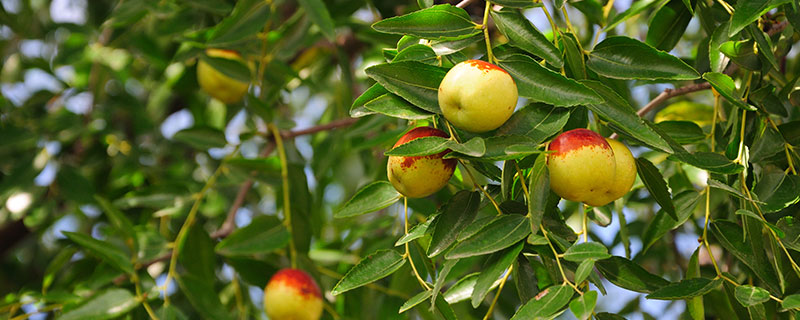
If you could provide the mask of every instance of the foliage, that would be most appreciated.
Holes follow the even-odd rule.
[[[650,300],[668,300],[689,318],[794,318],[800,305],[800,204],[800,113],[800,59],[798,55],[800,4],[795,0],[650,0],[642,1],[552,0],[461,1],[457,6],[436,1],[262,0],[64,1],[0,1],[1,88],[0,131],[0,313],[16,320],[38,315],[63,319],[228,319],[264,318],[261,294],[268,280],[279,268],[297,267],[310,273],[324,291],[325,319],[394,319],[551,318],[571,313],[578,318],[611,319],[645,313]],[[552,194],[544,154],[547,142],[562,131],[584,127],[624,140],[634,151],[639,177],[630,193],[605,207],[588,208]],[[521,105],[503,126],[486,134],[473,134],[450,128],[438,107],[437,88],[450,66],[473,57],[494,62],[509,72],[518,86]],[[386,155],[425,155],[446,151],[461,164],[445,189],[425,199],[402,199],[386,180]],[[251,81],[244,101],[226,105],[207,96],[196,83],[196,65],[201,59],[231,78]],[[422,139],[388,151],[408,128],[425,125],[452,129],[453,139]],[[206,47],[238,50],[247,62],[205,56]],[[622,291],[640,292],[631,300],[620,299]]]

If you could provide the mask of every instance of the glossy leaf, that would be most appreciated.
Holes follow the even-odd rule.
[[[438,39],[444,37],[455,37],[474,34],[480,32],[465,10],[448,4],[443,4],[420,10],[404,15],[385,19],[377,22],[372,26],[375,30],[386,33],[403,34],[411,35],[426,39]]]
[[[638,174],[647,189],[666,213],[670,215],[673,220],[678,221],[678,217],[666,183],[662,175],[654,165],[648,160],[644,158],[637,158],[636,163]]]
[[[581,283],[588,278],[588,277],[592,272],[594,268],[595,260],[589,259],[582,261],[578,266],[575,272],[575,283]]]
[[[675,57],[632,38],[620,36],[612,36],[599,43],[589,55],[588,67],[599,74],[610,78],[623,79],[670,80],[693,80],[699,78],[699,74],[686,63]]]
[[[709,51],[708,49],[711,72],[723,72],[728,64],[730,59],[724,54],[720,50],[721,45],[730,39],[728,35],[729,26],[729,22],[724,22],[715,29],[709,40]]]
[[[650,20],[647,32],[646,43],[659,50],[668,51],[672,50],[684,34],[689,23],[693,15],[690,8],[695,5],[690,3],[688,7],[685,3],[688,0],[670,0],[667,4],[658,9],[654,17]]]
[[[749,307],[760,304],[769,300],[770,299],[770,295],[768,291],[762,288],[752,286],[748,285],[742,285],[735,288],[735,296],[736,300],[744,306]]]
[[[371,86],[358,97],[354,101],[350,109],[349,113],[351,117],[362,117],[374,113],[374,112],[363,107],[366,103],[374,100],[390,92],[378,83],[376,83]]]
[[[648,272],[639,265],[627,259],[621,257],[613,256],[611,258],[595,262],[598,271],[608,280],[612,283],[620,287],[633,291],[644,293],[651,293],[669,284],[669,282],[658,276]]]
[[[759,17],[763,15],[773,8],[785,3],[789,3],[791,0],[750,0],[746,1],[741,1],[736,3],[735,10],[731,19],[728,35],[732,37],[738,33],[748,25],[756,21]]]
[[[530,232],[529,222],[523,215],[500,215],[488,225],[469,238],[458,244],[450,251],[446,255],[446,259],[454,259],[486,254],[504,249],[525,238]]]
[[[588,291],[583,295],[570,302],[569,307],[572,312],[576,318],[581,319],[589,319],[594,311],[597,300],[598,295],[596,291]]]
[[[721,285],[723,280],[719,279],[713,280],[705,278],[693,278],[689,279],[685,279],[677,283],[670,284],[659,289],[646,296],[647,299],[668,300],[679,300],[692,298],[697,296],[701,296],[715,289]]]
[[[757,195],[760,200],[767,203],[761,207],[766,212],[775,212],[794,204],[800,201],[800,193],[796,192],[800,189],[800,177],[793,175],[788,175],[778,171],[766,173],[753,188],[753,192]]]
[[[471,300],[473,308],[477,308],[482,302],[491,288],[492,284],[498,280],[508,268],[516,259],[522,251],[524,243],[520,242],[519,244],[502,252],[498,252],[492,255],[489,261],[495,260],[493,263],[482,269],[480,274],[477,279],[472,294],[472,300]]]
[[[687,221],[691,216],[694,209],[697,205],[702,195],[695,191],[691,190],[687,190],[675,195],[673,200],[679,220],[672,219],[663,209],[658,211],[653,219],[647,226],[642,236],[643,250],[645,251],[669,231],[678,227]]]
[[[632,17],[639,14],[643,11],[653,6],[659,2],[659,0],[644,0],[634,2],[624,11],[614,16],[608,24],[604,27],[603,31],[607,31],[613,29],[619,24]]]
[[[511,319],[514,320],[537,319],[550,317],[560,310],[569,303],[570,299],[574,293],[572,288],[566,285],[559,285],[557,286],[552,286],[543,291],[536,297],[527,302],[520,308],[517,311]]]
[[[491,2],[500,5],[504,7],[513,8],[527,8],[539,6],[542,5],[533,1],[523,0],[500,0],[496,1]]]
[[[548,199],[550,195],[550,180],[549,171],[546,162],[546,156],[543,154],[537,157],[529,179],[528,214],[530,225],[531,234],[535,235],[538,231],[546,210]]]
[[[422,237],[428,232],[428,229],[434,218],[430,218],[424,222],[418,224],[411,228],[408,233],[399,238],[395,244],[395,246],[399,246]]]
[[[520,96],[528,98],[533,101],[538,101],[559,106],[571,106],[592,103],[599,103],[603,101],[599,95],[590,89],[574,80],[567,78],[562,75],[543,67],[530,57],[523,55],[515,54],[503,58],[498,62],[500,66],[510,73],[515,80],[518,90]]]
[[[564,64],[559,51],[519,10],[513,9],[504,9],[500,11],[491,11],[492,20],[496,23],[498,28],[509,40],[511,45],[518,47],[532,54],[542,58],[554,66],[560,68]],[[522,2],[532,3],[532,1],[519,1]]]
[[[596,260],[601,260],[612,256],[608,254],[608,250],[603,244],[595,242],[587,242],[585,243],[575,244],[567,249],[564,253],[563,258],[568,261],[579,262],[589,259]]]
[[[399,309],[398,313],[403,313],[408,310],[416,306],[421,303],[427,299],[432,295],[433,291],[431,290],[424,290],[406,301]]]
[[[569,119],[569,114],[568,109],[555,107],[539,103],[534,103],[526,106],[515,112],[501,127],[496,130],[497,135],[524,135],[530,137],[533,143],[537,144],[543,142],[548,138],[556,134],[562,129]]]
[[[443,208],[433,224],[433,231],[431,241],[427,251],[428,257],[434,257],[442,253],[452,245],[456,241],[458,234],[472,223],[477,214],[479,207],[481,198],[480,193],[463,190],[454,195]]]
[[[392,185],[389,181],[377,181],[363,187],[341,208],[333,215],[338,218],[355,216],[376,211],[387,207],[393,204],[402,197]]]
[[[735,83],[729,76],[721,73],[715,73],[704,73],[703,78],[708,81],[717,92],[723,97],[734,105],[742,109],[755,112],[756,108],[742,101],[739,97]]]
[[[392,117],[409,120],[418,120],[431,118],[432,114],[418,108],[397,96],[389,93],[390,94],[385,94],[364,104],[364,108],[370,111]]]
[[[800,294],[793,294],[788,296],[784,297],[782,304],[782,307],[788,309],[800,309]]]
[[[359,263],[349,270],[341,280],[334,287],[331,292],[332,295],[338,295],[345,292],[373,282],[385,277],[395,272],[405,264],[406,260],[402,255],[393,250],[380,250],[362,259]]]
[[[431,113],[441,113],[438,104],[438,87],[447,72],[444,69],[415,61],[404,61],[395,63],[375,65],[366,69],[367,75],[374,79],[390,92],[395,94],[405,99],[416,106]]]

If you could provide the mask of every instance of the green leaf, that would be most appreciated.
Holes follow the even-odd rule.
[[[432,114],[416,107],[405,100],[391,93],[387,93],[364,104],[364,108],[370,111],[392,117],[409,120],[418,120],[431,118]]]
[[[675,220],[665,213],[663,209],[658,211],[656,215],[647,226],[642,237],[643,247],[643,251],[645,251],[664,235],[668,232],[680,226],[690,218],[694,209],[698,203],[701,197],[699,193],[693,190],[687,190],[675,195],[673,200],[679,220]]]
[[[760,216],[753,212],[749,210],[743,209],[739,209],[735,212],[737,215],[741,215],[748,216],[759,221],[765,226],[771,229],[776,233],[779,238],[783,238],[785,235],[783,231],[775,225],[761,218]]]
[[[770,295],[768,291],[762,288],[752,286],[748,285],[743,285],[735,287],[735,296],[736,300],[740,302],[744,307],[749,307],[760,304],[769,300],[770,299]]]
[[[743,237],[742,227],[735,223],[723,220],[715,220],[710,224],[710,229],[715,237],[727,252],[731,253],[739,260],[750,268],[753,272],[771,292],[779,293],[780,289],[778,282],[768,262],[764,251],[760,250],[755,250],[751,241]]]
[[[208,127],[192,127],[177,132],[173,137],[174,140],[186,143],[197,149],[204,150],[211,148],[220,148],[225,147],[227,141],[223,132],[219,129]]]
[[[787,104],[785,99],[780,99],[776,94],[776,88],[771,85],[766,85],[752,92],[749,97],[754,102],[763,109],[772,114],[788,117],[788,113],[786,105]],[[767,128],[770,130],[775,130],[771,128]],[[751,160],[753,159],[751,154]]]
[[[566,32],[562,30],[559,38],[562,49],[563,47],[567,67],[575,79],[583,80],[587,78],[586,64],[584,59],[585,57],[583,51],[578,46],[578,41],[574,34],[570,32]]]
[[[503,215],[496,218],[488,225],[469,238],[458,244],[450,251],[446,255],[446,259],[454,259],[486,254],[504,249],[525,238],[530,232],[529,223],[525,216],[510,214],[512,215]]]
[[[800,309],[800,294],[793,294],[788,296],[784,297],[782,304],[782,307],[786,309]]]
[[[216,26],[214,28],[208,43],[211,46],[229,46],[241,41],[255,38],[258,33],[262,31],[270,15],[270,6],[264,1],[249,0],[247,1],[238,1],[232,12]]]
[[[135,235],[132,222],[118,209],[106,199],[98,195],[94,195],[95,200],[101,207],[111,223],[117,231],[121,232],[125,236],[125,240],[135,251],[136,247],[136,242],[134,241]]]
[[[196,310],[199,315],[205,319],[212,320],[218,319],[223,320],[232,319],[231,314],[221,302],[218,292],[213,285],[213,281],[215,277],[208,279],[200,278],[200,276],[192,274],[177,276],[177,280],[182,292]]]
[[[395,246],[399,246],[424,236],[428,230],[428,229],[434,218],[430,218],[424,222],[418,224],[411,228],[408,233],[399,238],[395,244]]]
[[[569,109],[556,107],[540,103],[533,103],[527,105],[514,113],[501,127],[496,130],[496,135],[524,135],[530,137],[533,143],[538,144],[543,142],[548,138],[560,132],[569,119]]]
[[[731,18],[730,27],[727,36],[732,37],[738,33],[748,25],[756,21],[761,16],[765,14],[770,10],[785,3],[790,3],[790,0],[750,0],[746,1],[737,1],[733,15]]]
[[[426,290],[419,293],[405,302],[400,308],[398,312],[398,313],[402,313],[412,308],[421,303],[432,295],[433,291],[434,290]]]
[[[673,151],[669,144],[640,117],[636,113],[630,104],[613,90],[600,82],[591,80],[584,80],[580,82],[602,96],[605,101],[599,104],[591,104],[587,105],[590,110],[618,127],[625,133],[657,149],[671,154]]]
[[[650,21],[645,42],[650,45],[659,50],[668,51],[672,50],[682,37],[693,15],[691,8],[695,5],[691,2],[688,6],[684,3],[689,0],[670,0],[667,4],[661,7]]]
[[[688,312],[691,316],[693,320],[701,320],[705,319],[704,312],[703,300],[703,296],[697,296],[687,300],[687,306]],[[700,250],[699,246],[694,252],[690,258],[689,261],[686,274],[687,279],[697,278],[701,277],[698,255]]]
[[[619,315],[611,313],[605,312],[600,312],[602,313],[597,313],[596,318],[598,320],[625,320],[625,318]]]
[[[693,80],[699,78],[698,72],[681,60],[665,52],[656,49],[646,44],[634,39],[622,36],[613,36],[607,38],[596,46],[589,56],[588,67],[599,74],[610,78],[623,79],[668,80]]]
[[[666,133],[678,143],[681,144],[693,144],[702,142],[706,140],[707,136],[703,131],[698,124],[692,121],[662,121],[655,124],[659,129]]]
[[[744,168],[739,164],[733,162],[720,153],[708,152],[703,152],[689,153],[682,149],[681,152],[676,152],[675,157],[681,161],[701,169],[707,170],[712,173],[729,174],[733,174],[741,172]]]
[[[378,83],[375,83],[358,97],[353,103],[350,108],[349,113],[351,117],[362,117],[371,114],[376,113],[363,107],[366,103],[375,100],[380,97],[390,92]]]
[[[446,138],[434,136],[428,136],[415,139],[395,147],[388,151],[384,152],[384,156],[423,156],[436,154],[448,149],[451,140]]]
[[[430,44],[435,53],[440,56],[447,56],[451,58],[457,54],[462,50],[479,41],[483,41],[484,37],[482,33],[474,34],[451,38],[446,38],[439,40],[433,40]],[[453,61],[453,65],[468,59],[464,56],[462,61]]]
[[[529,184],[528,209],[528,215],[530,223],[530,229],[532,234],[536,234],[538,231],[546,210],[548,199],[550,195],[550,182],[549,171],[546,162],[546,155],[540,154],[537,158],[531,171]]]
[[[236,256],[262,254],[266,254],[285,247],[288,243],[290,238],[290,234],[284,225],[278,220],[271,216],[260,216],[252,220],[250,224],[243,228],[238,229],[232,233],[214,247],[217,254],[228,256]]]
[[[581,283],[586,280],[593,270],[595,262],[596,260],[588,259],[582,261],[578,266],[575,272],[575,279],[574,279],[576,283]]]
[[[642,12],[652,6],[658,3],[661,0],[644,0],[633,2],[625,11],[613,17],[609,23],[603,28],[603,32],[606,32],[614,28],[619,24],[632,17]]]
[[[701,296],[715,289],[721,285],[723,280],[721,279],[717,279],[713,280],[705,278],[692,278],[690,279],[685,279],[677,283],[673,283],[663,287],[646,296],[647,299],[668,300],[679,300],[692,298],[697,296]]]
[[[342,218],[360,215],[376,211],[387,207],[395,203],[401,198],[401,194],[396,190],[390,182],[386,181],[377,181],[363,187],[341,208],[334,213],[334,218]]]
[[[498,64],[509,73],[514,79],[521,97],[526,97],[533,101],[538,101],[558,106],[570,106],[593,103],[600,103],[604,100],[592,90],[574,80],[567,78],[560,74],[546,68],[542,66],[529,56],[518,54],[514,54],[499,58]]]
[[[410,35],[426,39],[439,39],[445,37],[455,37],[474,34],[480,32],[476,25],[470,18],[469,14],[463,9],[447,4],[442,4],[410,13],[405,15],[389,18],[376,22],[372,26],[375,30],[386,33]]]
[[[633,291],[644,293],[651,293],[669,284],[669,282],[658,276],[648,272],[639,265],[632,261],[621,257],[613,256],[611,258],[595,262],[598,271],[608,280],[612,283],[620,287]]]
[[[417,61],[425,63],[431,65],[438,65],[438,58],[434,50],[430,46],[417,43],[409,46],[399,51],[392,61],[392,62],[409,61]]]
[[[444,285],[450,272],[457,264],[460,260],[456,259],[454,260],[446,260],[443,265],[441,270],[437,276],[434,284],[432,298],[432,305],[438,297],[440,291]]]
[[[600,260],[609,258],[612,256],[608,253],[608,249],[603,244],[596,242],[586,242],[571,246],[564,252],[563,257],[566,260],[576,262],[580,262],[587,259],[596,260]]]
[[[770,64],[775,70],[780,70],[780,67],[776,58],[773,52],[773,45],[771,39],[762,31],[758,27],[754,25],[750,25],[748,29],[749,33],[753,36],[753,38],[756,42],[759,52]]]
[[[95,192],[95,188],[91,181],[86,177],[76,168],[69,165],[63,165],[58,171],[56,179],[60,191],[66,199],[74,201],[80,204],[91,203],[95,200],[92,196]]]
[[[734,41],[728,41],[721,44],[719,48],[720,52],[726,55],[738,65],[746,69],[753,71],[761,70],[762,64],[755,50],[755,43],[751,38],[750,40]]]
[[[482,268],[481,272],[476,281],[472,294],[472,299],[471,301],[473,308],[477,308],[485,298],[494,283],[503,275],[516,259],[522,250],[524,243],[520,242],[519,244],[502,252],[497,252],[488,259],[492,263],[486,267]]]
[[[134,269],[129,256],[117,247],[110,245],[106,242],[95,239],[88,235],[72,232],[62,231],[62,234],[68,238],[71,241],[83,248],[89,253],[97,257],[124,272],[130,274],[134,273]]]
[[[782,239],[784,245],[788,248],[796,251],[800,251],[800,223],[796,222],[794,217],[790,216],[780,218],[777,223],[776,222],[777,227],[781,229],[785,235],[784,239]]]
[[[584,294],[571,302],[570,301],[569,307],[575,317],[582,320],[589,319],[594,311],[597,299],[598,293],[595,291],[589,291]]]
[[[561,68],[564,64],[559,51],[518,9],[508,9],[508,7],[500,11],[491,10],[492,19],[497,25],[498,29],[508,38],[510,44],[544,59],[552,65],[556,67]],[[532,1],[523,0],[522,2],[532,3]]]
[[[406,260],[402,255],[393,250],[380,250],[362,259],[359,263],[349,270],[346,274],[331,291],[331,295],[337,295],[378,280],[392,274],[405,264]]]
[[[476,216],[480,205],[480,193],[463,190],[452,196],[442,209],[442,213],[438,215],[433,225],[433,231],[430,244],[427,250],[428,257],[434,257],[443,252],[456,242],[459,233],[471,224]]]
[[[479,157],[483,156],[486,151],[486,147],[485,143],[483,139],[479,137],[474,137],[469,140],[463,143],[459,143],[454,140],[450,140],[448,143],[448,148],[454,152],[452,154],[448,154],[444,156],[445,159],[449,158],[455,155],[455,153],[462,154],[471,157]]]
[[[764,212],[775,212],[794,204],[800,201],[800,176],[786,174],[779,170],[765,173],[753,188],[753,192],[762,201],[767,203],[761,207]]]
[[[110,319],[118,317],[127,313],[140,304],[139,300],[132,294],[128,290],[120,288],[109,288],[99,293],[88,299],[85,303],[78,307],[70,310],[62,314],[58,319],[67,320],[87,320],[85,319],[97,320]]]
[[[313,21],[319,28],[321,32],[325,35],[327,39],[333,41],[335,37],[335,25],[327,8],[322,0],[298,0],[299,3],[307,13],[311,21]]]
[[[663,177],[656,167],[648,160],[644,158],[637,158],[636,162],[638,174],[645,186],[656,201],[673,220],[678,221],[678,217],[676,213],[674,205],[665,181]]]
[[[186,275],[194,276],[199,281],[206,281],[207,286],[213,287],[215,276],[216,256],[214,252],[214,243],[203,227],[195,223],[189,230],[184,240],[176,246],[175,250],[178,250],[178,261],[185,270]]]
[[[730,194],[744,200],[748,199],[741,191],[719,181],[710,178],[706,181],[709,187],[725,191]],[[758,204],[759,203],[763,204],[764,203],[756,200]]]
[[[710,72],[704,74],[703,78],[708,81],[715,90],[723,97],[734,105],[742,109],[750,111],[756,111],[756,108],[746,103],[739,97],[735,83],[728,75],[722,73]]]
[[[709,40],[709,54],[710,68],[712,72],[724,72],[726,67],[728,64],[730,59],[720,51],[720,46],[731,38],[728,36],[729,22],[724,22],[715,29]]]
[[[366,69],[366,73],[390,92],[395,94],[407,100],[417,107],[432,113],[441,114],[438,104],[438,88],[447,71],[444,69],[415,61],[402,61],[396,63],[375,65]]]
[[[536,7],[541,6],[541,4],[533,1],[525,0],[499,0],[495,1],[492,1],[493,4],[497,4],[504,7],[511,8],[525,8]]]
[[[573,289],[566,285],[559,285],[547,288],[534,298],[527,302],[520,308],[517,311],[511,319],[512,320],[517,320],[536,319],[547,318],[553,315],[568,304],[573,294]]]

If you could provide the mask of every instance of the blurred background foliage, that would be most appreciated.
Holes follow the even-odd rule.
[[[284,238],[268,238],[254,253],[225,251],[218,241],[233,232],[232,227],[254,226],[253,234],[279,227],[285,205],[283,175],[290,181],[289,201],[293,212],[292,237],[299,251],[298,266],[312,274],[326,294],[326,319],[336,317],[353,319],[438,318],[423,305],[400,315],[397,309],[420,290],[407,265],[381,282],[333,297],[329,292],[350,268],[375,250],[392,248],[403,232],[401,207],[397,204],[368,215],[336,220],[333,213],[367,183],[386,179],[384,153],[409,126],[405,120],[377,114],[350,119],[352,102],[375,83],[364,70],[395,56],[401,35],[377,32],[370,26],[376,21],[418,10],[429,1],[347,0],[123,0],[2,0],[0,8],[0,289],[0,317],[147,319],[142,300],[147,300],[160,318],[197,319],[264,318],[261,295],[269,276],[290,264]],[[780,5],[749,26],[756,32],[767,31],[777,66],[761,52],[731,43],[721,69],[708,57],[709,43],[739,40],[726,34],[715,38],[717,27],[732,18],[721,1],[544,1],[561,31],[555,35],[539,4],[521,12],[550,39],[574,33],[573,44],[585,50],[615,34],[643,40],[680,58],[699,72],[723,71],[729,57],[739,69],[733,76],[740,88],[753,71],[766,80],[753,80],[751,99],[765,112],[748,118],[743,126],[733,102],[720,102],[727,118],[713,120],[715,97],[707,90],[674,98],[645,117],[689,150],[718,152],[733,160],[743,137],[749,148],[748,182],[772,174],[781,186],[783,173],[800,162],[795,148],[800,144],[797,80],[800,70],[797,48],[799,14],[789,1],[753,1]],[[715,277],[707,251],[695,250],[704,226],[702,193],[710,174],[626,136],[636,156],[656,163],[676,205],[691,202],[685,221],[656,235],[647,231],[665,215],[639,179],[623,203],[592,211],[591,238],[604,244],[611,254],[630,258],[651,273],[675,282],[685,277],[694,258],[696,276]],[[248,63],[210,61],[229,75],[250,80],[254,84],[242,102],[225,105],[198,89],[195,66],[206,48],[237,49]],[[692,317],[683,300],[655,302],[604,281],[609,294],[599,297],[597,309],[636,319]],[[666,89],[687,81],[618,80],[590,73],[638,110]],[[744,201],[726,192],[738,175],[713,174],[723,184],[709,197],[714,218],[738,221]],[[464,185],[461,168],[451,186],[433,197],[409,200],[413,223],[423,222]],[[724,286],[705,295],[708,316],[733,319],[749,313],[730,298],[734,289]],[[172,278],[167,305],[162,291],[174,242],[197,200],[202,197],[178,259],[179,284]],[[605,136],[622,131],[578,105],[557,130],[590,126]],[[800,185],[784,186],[788,201],[765,217],[788,235],[797,235],[784,217],[797,216]],[[522,303],[523,280],[515,274],[495,305],[495,318],[510,318]],[[768,243],[775,270],[783,294],[797,293],[800,282],[773,241]],[[712,253],[736,281],[752,281],[751,271],[714,240]],[[520,255],[520,261],[528,260],[535,292],[559,281],[543,275],[553,271],[552,258],[538,260]],[[484,268],[488,255],[463,259],[449,272],[448,285]],[[425,259],[424,238],[412,246],[412,256],[433,281],[443,259]],[[459,318],[482,318],[491,304],[492,295],[476,308],[465,302],[451,304]],[[563,202],[559,208],[567,224],[580,231],[579,204]],[[650,30],[672,22],[684,23],[682,31],[663,31],[674,37],[654,44]],[[486,49],[481,37],[458,52],[456,57],[481,58]],[[286,163],[282,162],[269,131],[274,125],[285,139]],[[568,63],[567,76],[579,79],[584,55]],[[484,17],[482,1],[465,7],[475,23]],[[493,43],[499,45],[509,40],[493,23],[488,26]],[[776,315],[781,306],[767,304],[770,317],[794,317],[794,311]],[[499,182],[486,173],[478,182],[496,187]],[[708,145],[708,133],[716,126],[717,148]],[[673,8],[684,17],[663,16],[663,8]],[[483,204],[479,216],[492,216],[494,208]],[[793,256],[800,244],[787,238]],[[745,1],[727,1],[738,9]],[[766,117],[779,126],[767,126]]]

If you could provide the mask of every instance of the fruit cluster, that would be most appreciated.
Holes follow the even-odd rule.
[[[581,202],[594,206],[604,205],[626,194],[631,188],[636,176],[635,162],[629,149],[619,141],[604,138],[595,132],[585,129],[575,129],[561,134],[549,144],[547,158],[552,190],[564,199]],[[518,96],[516,84],[510,75],[500,67],[480,60],[469,60],[458,64],[449,71],[441,82],[438,92],[439,106],[445,119],[459,129],[475,133],[487,132],[498,128],[510,118],[517,103]],[[455,159],[443,159],[449,149],[437,154],[424,156],[390,156],[387,165],[387,173],[389,180],[402,195],[412,198],[426,197],[438,191],[446,185],[453,173],[457,163]],[[447,134],[437,129],[426,127],[419,127],[413,129],[400,138],[394,148],[418,138],[434,136],[448,138]]]

